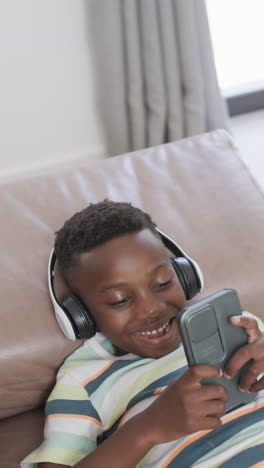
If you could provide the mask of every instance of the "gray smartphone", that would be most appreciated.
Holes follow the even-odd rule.
[[[209,364],[220,368],[224,370],[225,366],[230,359],[239,348],[248,343],[247,334],[243,328],[234,326],[230,323],[229,318],[234,315],[241,315],[241,307],[237,292],[233,289],[223,289],[215,293],[182,309],[177,319],[185,352],[189,366],[200,364]],[[230,381],[223,377],[214,379],[214,378],[203,379],[202,384],[222,384],[227,390],[229,394],[229,398],[226,408],[227,412],[248,403],[252,402],[256,397],[256,393],[251,393],[241,392],[239,389],[240,378],[251,363],[247,362]]]

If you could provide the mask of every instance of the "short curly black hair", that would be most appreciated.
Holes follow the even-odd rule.
[[[132,232],[137,232],[148,228],[156,237],[160,237],[156,229],[156,224],[149,214],[127,202],[115,202],[105,198],[102,202],[92,203],[82,210],[76,213],[64,223],[63,227],[54,234],[56,234],[54,246],[55,255],[62,273],[76,264],[76,256],[82,253],[90,250],[107,241],[122,235]]]

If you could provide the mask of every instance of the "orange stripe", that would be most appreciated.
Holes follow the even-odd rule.
[[[205,430],[207,431],[202,431],[198,433],[194,436],[190,438],[183,444],[174,451],[164,463],[161,467],[162,468],[166,468],[171,461],[182,451],[188,446],[190,445],[197,440],[198,440],[208,433],[212,431],[213,430]],[[227,415],[223,417],[222,424],[225,424],[246,414],[249,414],[256,410],[261,408],[264,407],[264,402],[256,405],[252,408],[249,408],[241,410],[234,414]]]
[[[82,383],[82,386],[84,386],[89,382],[96,379],[98,377],[106,371],[115,361],[116,360],[111,360],[113,361],[109,361],[111,362],[109,363],[101,370],[96,374],[93,376],[89,378]]]
[[[204,430],[206,431],[201,431],[191,438],[189,439],[183,444],[174,451],[164,463],[161,467],[162,468],[166,468],[171,461],[184,449],[189,445],[197,440],[198,440],[211,431],[212,430]]]
[[[239,411],[234,414],[227,415],[223,417],[224,421],[223,422],[224,424],[238,418],[238,417],[243,416],[246,414],[249,414],[260,408],[264,407],[264,402],[260,403],[259,403],[252,407],[239,410]]]
[[[102,423],[94,418],[87,416],[80,415],[76,414],[54,414],[47,416],[46,420],[47,419],[52,418],[69,418],[84,419],[89,420],[93,422],[99,426],[100,427],[102,427]]]
[[[132,406],[125,412],[120,420],[119,424],[118,425],[118,429],[121,426],[123,421],[127,415],[132,409],[133,407],[134,409],[134,405],[135,407],[137,403],[136,403]],[[162,387],[157,389],[153,392],[153,395],[161,393],[166,387]]]
[[[166,387],[159,387],[161,388],[157,388],[153,393],[153,395],[161,393],[165,388],[168,388]]]
[[[129,413],[135,406],[137,403],[136,403],[132,406],[125,412],[120,420],[119,424],[118,425],[118,430],[122,424],[122,423],[125,418]]]
[[[262,461],[263,462],[258,462],[258,463],[251,466],[248,468],[263,468],[264,466],[264,462]]]

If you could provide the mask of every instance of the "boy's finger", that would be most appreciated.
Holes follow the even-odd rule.
[[[252,384],[249,390],[251,391],[249,392],[256,392],[260,391],[264,389],[264,376],[261,378],[256,382]]]
[[[228,392],[225,387],[221,384],[207,384],[201,386],[199,395],[200,401],[206,401],[210,400],[217,401],[227,402],[229,398],[229,396]]]
[[[230,317],[230,321],[233,325],[243,327],[245,330],[247,334],[249,339],[249,343],[250,343],[256,340],[261,337],[262,333],[259,329],[257,321],[252,317],[237,315],[238,316],[234,316]]]
[[[226,411],[226,403],[222,400],[208,400],[206,404],[206,412],[207,416],[213,416],[220,417],[224,415]]]
[[[242,377],[240,382],[239,385],[241,391],[252,391],[251,388],[256,382],[258,377],[262,374],[264,362],[262,361],[254,361],[249,367]]]
[[[215,429],[221,426],[222,424],[222,422],[220,418],[215,417],[211,416],[207,416],[205,419],[205,429]]]
[[[224,376],[228,379],[232,378],[238,371],[240,369],[248,362],[252,360],[254,361],[254,368],[251,364],[251,372],[253,373],[256,367],[260,368],[259,373],[263,372],[264,368],[264,335],[261,334],[261,338],[247,345],[241,347],[234,355],[229,361],[226,366],[224,372]]]
[[[245,345],[237,351],[229,361],[226,366],[224,372],[224,377],[228,379],[230,379],[249,361],[254,357],[254,353],[250,345]]]
[[[197,365],[190,367],[190,369],[185,373],[186,377],[190,382],[195,383],[195,382],[199,383],[201,379],[208,378],[220,378],[223,374],[222,370],[219,368],[214,366],[208,365]]]

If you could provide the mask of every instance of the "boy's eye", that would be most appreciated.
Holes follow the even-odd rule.
[[[170,285],[172,282],[172,278],[170,279],[169,280],[165,282],[157,283],[154,285],[154,289],[163,289]]]
[[[128,296],[118,301],[112,302],[109,303],[110,306],[115,307],[121,307],[127,305],[127,304],[130,300],[130,297]]]

